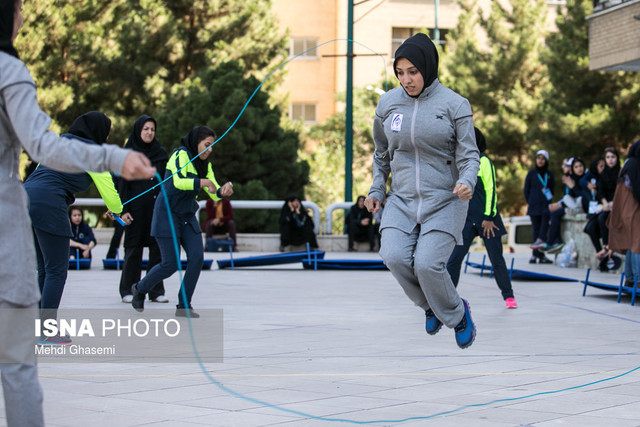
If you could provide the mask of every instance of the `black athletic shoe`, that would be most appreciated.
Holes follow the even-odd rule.
[[[546,257],[543,257],[538,260],[539,264],[553,264],[553,261]]]
[[[535,256],[531,256],[530,261],[529,259],[529,264],[536,264],[538,260],[539,259]]]
[[[133,298],[131,302],[133,308],[138,312],[143,312],[144,308],[145,294],[143,294],[139,293],[137,287],[137,283],[132,285],[131,289],[133,297]]]
[[[188,309],[182,306],[178,305],[176,307],[176,311],[175,316],[178,317],[182,317],[199,318],[200,316],[197,312],[193,311],[193,307],[190,305]]]

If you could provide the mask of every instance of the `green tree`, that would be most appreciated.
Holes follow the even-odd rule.
[[[167,147],[176,145],[180,137],[194,125],[208,124],[220,134],[228,127],[259,82],[255,78],[243,79],[249,75],[266,76],[287,54],[287,39],[279,33],[276,20],[270,10],[271,2],[260,0],[107,0],[41,0],[25,2],[25,29],[17,42],[17,47],[39,86],[39,100],[43,108],[54,120],[54,129],[64,131],[78,115],[91,110],[103,110],[113,121],[110,142],[121,145],[128,138],[135,118],[144,113],[157,117],[159,126],[157,137]],[[250,107],[225,142],[235,148],[216,147],[216,171],[224,178],[233,178],[237,196],[250,199],[282,198],[292,191],[300,193],[308,178],[308,166],[297,161],[298,136],[279,127],[279,111],[267,109],[267,93],[281,77],[281,72],[265,83],[254,101],[259,107]],[[264,225],[274,232],[274,221],[265,219],[267,214],[258,211],[250,221],[238,220],[244,231],[265,231]],[[231,60],[237,65],[215,67]],[[82,197],[95,197],[97,193],[91,190]],[[207,112],[198,110],[197,105],[205,106]],[[216,78],[225,75],[227,83]],[[172,125],[161,123],[166,118]]]
[[[341,112],[333,115],[323,123],[311,127],[306,131],[307,144],[309,152],[302,151],[300,157],[307,160],[311,167],[310,178],[310,184],[306,189],[307,195],[318,204],[323,212],[332,203],[344,201],[345,159],[345,113]],[[354,88],[353,97],[353,163],[352,167],[353,185],[352,200],[356,200],[357,196],[367,194],[372,181],[372,159],[374,148],[372,133],[374,111],[380,96],[372,85],[366,88]],[[344,212],[335,212],[333,220],[333,233],[341,234],[344,223]],[[344,100],[346,94],[342,93],[337,99]],[[385,87],[384,82],[378,86],[378,91]]]
[[[588,22],[585,18],[593,12],[592,2],[588,0],[568,0],[565,6],[559,10],[556,22],[558,32],[550,34],[547,40],[547,47],[543,59],[547,66],[551,83],[544,95],[544,102],[541,106],[546,125],[541,131],[540,139],[546,141],[552,153],[556,154],[556,172],[560,170],[559,158],[581,156],[589,164],[591,157],[602,156],[605,147],[613,146],[623,153],[628,145],[640,134],[640,77],[638,73],[622,72],[601,72],[589,70],[588,39]]]
[[[446,53],[442,58],[442,69],[441,78],[444,84],[469,99],[474,113],[474,121],[487,137],[488,145],[487,153],[495,163],[499,182],[499,196],[502,211],[508,214],[517,214],[523,206],[522,185],[524,175],[531,162],[531,152],[544,142],[536,139],[541,121],[540,107],[543,93],[548,85],[546,66],[539,60],[547,32],[546,16],[547,6],[545,0],[510,0],[507,5],[492,1],[490,13],[485,17],[476,0],[458,0],[463,11],[455,30],[450,33]]]
[[[120,144],[127,138],[133,121],[140,113],[155,114],[163,94],[176,84],[220,62],[232,60],[241,64],[244,73],[254,72],[265,73],[286,55],[287,39],[279,34],[275,18],[270,11],[271,2],[258,0],[171,0],[115,0],[107,2],[92,0],[43,0],[25,3],[26,29],[16,44],[39,86],[40,101],[48,114],[65,129],[77,115],[90,110],[102,110],[114,120],[111,140]]]
[[[233,62],[226,62],[175,85],[161,103],[164,107],[157,114],[158,134],[163,136],[166,145],[172,149],[179,146],[181,138],[194,126],[206,125],[215,130],[219,137],[226,134],[214,147],[211,160],[217,177],[221,183],[231,180],[234,184],[235,198],[256,200],[283,199],[291,193],[304,197],[304,186],[308,184],[309,167],[306,162],[298,160],[299,136],[295,131],[283,129],[280,125],[281,113],[278,108],[269,106],[269,95],[261,90],[257,92],[232,129],[225,134],[236,119],[260,82],[252,76],[244,77],[242,66]],[[238,211],[238,227],[245,232],[277,232],[278,215],[273,212],[248,212]]]

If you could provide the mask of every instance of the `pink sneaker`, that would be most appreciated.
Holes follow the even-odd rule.
[[[507,298],[505,301],[506,308],[510,309],[514,309],[518,307],[517,302],[516,304],[515,298]]]

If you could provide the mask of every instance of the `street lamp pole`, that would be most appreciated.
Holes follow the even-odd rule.
[[[346,102],[345,135],[345,201],[349,202],[352,201],[352,173],[353,151],[353,56],[353,12],[354,4],[353,0],[348,0],[348,14],[347,19],[348,23],[347,42],[347,65],[346,88]]]
[[[437,47],[440,43],[440,36],[438,24],[438,18],[439,0],[434,0],[435,2],[435,20],[434,33],[434,37],[436,45]]]

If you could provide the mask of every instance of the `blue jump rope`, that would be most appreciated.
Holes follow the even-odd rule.
[[[191,317],[190,310],[186,309],[190,338],[194,354],[201,370],[210,382],[226,393],[240,399],[279,411],[288,413],[315,420],[331,422],[342,422],[356,424],[400,423],[409,421],[430,419],[459,412],[465,409],[487,406],[497,403],[515,401],[545,395],[555,394],[582,388],[616,379],[640,370],[640,366],[615,376],[584,384],[552,391],[542,392],[511,398],[498,399],[483,403],[464,405],[452,410],[437,413],[425,416],[418,416],[399,419],[377,420],[362,421],[339,418],[322,417],[295,410],[289,409],[244,395],[225,386],[209,374],[202,361],[196,345],[191,324]],[[123,206],[160,185],[163,194],[171,230],[181,286],[180,291],[184,307],[188,307],[186,293],[183,284],[183,280],[177,235],[175,231],[168,199],[164,186],[161,185],[185,167],[201,154],[206,151],[222,139],[235,125],[257,92],[268,79],[277,71],[292,60],[327,44],[339,41],[345,41],[358,44],[375,53],[384,61],[381,55],[358,42],[348,39],[333,39],[301,53],[284,62],[268,75],[253,92],[232,124],[213,144],[191,159],[189,163],[164,180],[156,173],[159,184],[123,203]],[[114,215],[117,221],[124,226],[124,222],[119,217]],[[386,70],[385,66],[385,90],[386,88]]]

